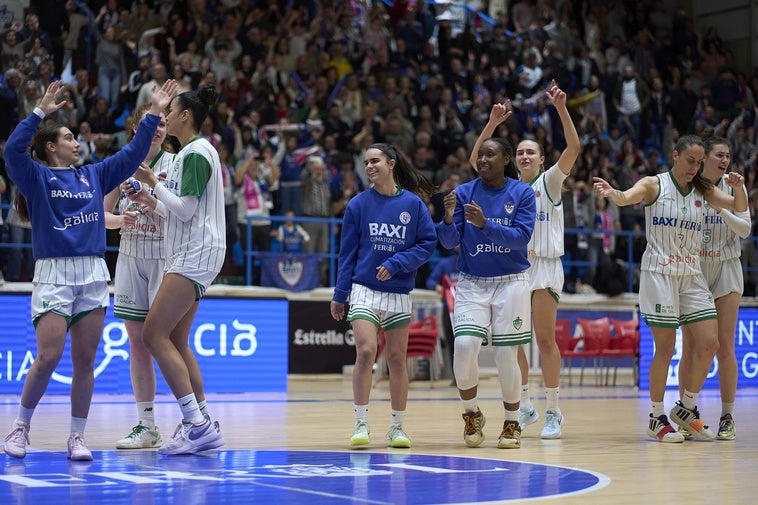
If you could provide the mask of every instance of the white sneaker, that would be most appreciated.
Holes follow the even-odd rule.
[[[545,424],[541,433],[541,439],[558,439],[562,437],[561,428],[564,421],[562,414],[556,409],[548,409],[545,413]]]
[[[523,408],[523,407],[519,409],[519,425],[522,431],[523,431],[525,427],[534,423],[540,418],[539,414],[533,406],[529,408]]]
[[[12,429],[5,438],[4,451],[10,456],[16,458],[24,458],[26,454],[26,447],[30,442],[28,434],[30,428],[28,423],[16,421]]]
[[[370,430],[367,421],[363,420],[357,420],[355,426],[353,434],[350,439],[350,446],[357,446],[368,445],[370,442]]]
[[[225,441],[221,433],[219,421],[213,421],[212,424],[213,428],[217,433],[217,437],[210,440],[204,444],[197,448],[196,452],[200,452],[214,449],[218,448],[224,445]],[[206,419],[211,420],[207,415]]]
[[[152,428],[139,424],[134,426],[130,434],[116,442],[116,449],[130,449],[153,448],[160,447],[162,441],[157,427]]]
[[[220,432],[207,416],[202,423],[195,424],[182,422],[177,428],[171,440],[162,444],[158,452],[167,455],[192,454],[200,451],[216,443],[220,440],[224,443]]]
[[[79,433],[74,433],[69,438],[67,443],[68,455],[68,459],[75,461],[92,461],[92,454],[88,448],[86,442],[83,437],[83,434]]]
[[[386,436],[389,446],[395,448],[411,448],[411,442],[408,436],[404,431],[400,425],[392,425],[389,430]]]

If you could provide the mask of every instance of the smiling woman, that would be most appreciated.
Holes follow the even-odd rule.
[[[672,428],[664,409],[664,396],[669,366],[674,353],[677,328],[681,326],[685,338],[687,353],[682,362],[683,373],[680,377],[680,398],[670,412],[670,418],[693,437],[702,440],[714,440],[714,434],[701,420],[697,405],[699,393],[705,381],[718,346],[718,326],[716,305],[701,267],[700,253],[706,238],[703,231],[705,217],[704,200],[713,208],[742,212],[747,211],[747,194],[742,176],[733,172],[725,175],[720,189],[698,171],[706,153],[703,142],[698,136],[686,135],[679,139],[673,151],[673,165],[669,172],[643,178],[624,191],[615,189],[605,180],[594,177],[594,189],[600,196],[609,198],[621,206],[644,202],[647,245],[641,261],[640,310],[646,323],[651,327],[655,348],[649,371],[651,411],[648,422],[647,435],[662,442],[679,443],[684,441],[683,435]]]
[[[38,346],[36,357],[25,380],[17,418],[5,441],[4,451],[12,457],[25,458],[31,418],[63,353],[67,333],[70,329],[73,366],[70,435],[67,445],[68,457],[75,460],[91,460],[92,456],[83,437],[94,385],[93,364],[102,332],[105,310],[109,303],[109,275],[104,258],[106,244],[105,237],[103,195],[116,187],[132,173],[146,155],[157,126],[160,113],[174,93],[175,84],[170,80],[159,90],[153,92],[150,114],[143,120],[134,139],[115,155],[100,163],[71,168],[78,159],[79,144],[69,129],[60,125],[48,125],[36,130],[43,118],[65,106],[66,99],[59,101],[64,89],[61,81],[51,83],[38,107],[18,125],[7,141],[4,153],[8,174],[19,189],[18,212],[26,221],[31,218],[33,253],[36,261],[31,305]],[[34,156],[43,163],[34,160],[26,150],[31,140]]]
[[[390,375],[391,423],[387,436],[388,446],[399,448],[411,447],[411,442],[403,427],[408,391],[406,359],[411,309],[410,292],[413,288],[417,269],[431,257],[437,242],[434,225],[426,205],[419,196],[428,197],[435,189],[432,183],[410,165],[402,153],[388,143],[371,144],[364,155],[365,170],[372,188],[351,198],[346,207],[341,235],[338,276],[330,311],[333,318],[338,321],[345,318],[345,304],[349,298],[350,306],[347,316],[355,335],[356,359],[352,377],[355,421],[355,428],[350,440],[351,447],[369,445],[368,404],[372,381],[372,371],[377,352],[378,330],[383,328],[386,341],[386,355]]]

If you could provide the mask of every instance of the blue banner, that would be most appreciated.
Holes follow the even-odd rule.
[[[288,317],[288,301],[251,298],[218,298],[206,297],[201,302],[190,333],[189,342],[195,353],[204,378],[206,393],[283,392],[287,390],[288,343],[287,323]],[[9,294],[0,296],[0,313],[4,314],[2,335],[0,339],[0,394],[21,394],[24,379],[34,359],[36,351],[36,338],[30,315],[30,294]],[[129,342],[123,321],[112,316],[112,306],[107,310],[102,338],[95,361],[95,392],[110,394],[132,393],[129,368]],[[47,394],[69,394],[72,373],[69,335],[62,359],[52,377],[47,390]],[[171,393],[156,366],[158,393]]]
[[[290,291],[303,291],[318,288],[319,274],[318,255],[300,254],[282,254],[272,253],[261,255],[260,259],[261,269],[261,285],[265,287],[274,287]]]
[[[744,307],[739,309],[737,325],[735,333],[735,352],[737,360],[739,388],[751,388],[758,387],[758,348],[755,341],[756,328],[758,324],[758,307]],[[654,341],[650,327],[640,317],[640,342],[641,366],[640,389],[645,390],[649,389],[649,367],[654,353]],[[676,331],[676,342],[674,355],[670,364],[666,385],[668,389],[678,389],[679,378],[678,374],[680,361],[682,356],[682,340],[681,327]],[[705,383],[702,389],[718,389],[718,363],[715,357]]]

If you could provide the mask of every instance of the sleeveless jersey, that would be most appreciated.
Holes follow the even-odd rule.
[[[154,213],[140,214],[135,226],[127,228],[122,227],[119,251],[120,254],[147,259],[165,259],[164,234],[164,219]],[[174,155],[161,150],[152,162],[151,167],[155,174],[167,173],[173,160]],[[122,214],[132,208],[133,202],[129,200],[125,193],[121,192],[118,207],[120,213]]]
[[[740,257],[741,253],[741,245],[739,236],[733,231],[727,225],[719,214],[707,204],[705,206],[705,217],[703,231],[703,241],[700,256],[702,261],[720,261]],[[722,177],[715,183],[716,187],[728,194],[733,195],[733,189],[726,184]]]
[[[659,191],[656,199],[645,207],[645,214],[647,245],[641,261],[641,270],[667,275],[679,276],[701,274],[699,259],[702,244],[705,201],[701,193],[691,187],[686,193],[678,186],[670,171],[656,176],[659,182]]]
[[[539,174],[531,183],[536,199],[536,217],[534,229],[528,248],[529,258],[536,257],[559,258],[564,254],[564,216],[561,198],[561,187],[567,175],[562,172],[556,163],[550,169]]]

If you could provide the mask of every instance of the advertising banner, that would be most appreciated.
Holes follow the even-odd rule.
[[[205,391],[209,393],[282,392],[287,391],[287,333],[288,301],[281,299],[273,300],[249,298],[217,298],[207,297],[202,300],[189,336],[189,343],[195,353],[204,378]],[[2,334],[0,338],[0,394],[20,394],[24,379],[34,359],[36,351],[35,333],[30,317],[30,294],[5,294],[0,296],[0,313],[4,314]],[[95,392],[110,394],[132,393],[129,368],[129,340],[122,320],[113,317],[112,306],[107,309],[102,338],[95,362]],[[70,336],[68,336],[63,356],[49,384],[47,394],[69,394],[72,373],[70,350]],[[156,364],[157,385],[158,393],[171,393]]]
[[[738,376],[738,388],[744,388],[758,387],[758,348],[755,341],[756,328],[758,324],[758,307],[744,307],[739,310],[735,336],[735,352],[737,360]],[[641,318],[640,325],[641,377],[640,384],[640,390],[649,389],[649,367],[654,353],[654,341],[650,327]],[[674,355],[670,364],[667,380],[667,389],[678,389],[679,375],[679,365],[682,355],[682,338],[681,327],[676,331],[676,342]],[[718,389],[718,363],[715,357],[705,383],[703,389]]]
[[[313,374],[320,373],[341,373],[344,365],[353,364],[355,360],[355,350],[352,330],[344,319],[338,322],[332,318],[329,309],[329,301],[305,301],[291,300],[289,314],[289,373]]]

